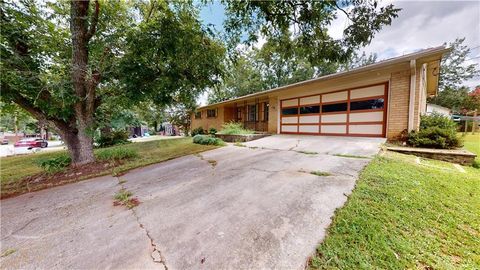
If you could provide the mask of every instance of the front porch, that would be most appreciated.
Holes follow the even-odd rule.
[[[243,123],[244,128],[252,130],[259,132],[268,132],[269,110],[270,105],[268,99],[255,99],[253,100],[248,100],[241,102],[234,103],[230,108],[232,115],[231,121]]]

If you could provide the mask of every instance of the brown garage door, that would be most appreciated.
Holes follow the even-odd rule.
[[[315,95],[305,96],[281,100],[281,114],[280,133],[287,134],[333,135],[350,136],[360,136],[385,137],[386,123],[386,116],[388,83],[371,85],[354,88]]]

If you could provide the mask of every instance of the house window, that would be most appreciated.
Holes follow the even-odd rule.
[[[208,109],[207,112],[207,117],[209,118],[213,118],[217,116],[217,110],[215,109]]]
[[[350,103],[350,110],[363,110],[376,109],[380,109],[384,108],[384,99],[382,98],[378,99],[372,99],[368,100],[356,101]]]
[[[201,112],[195,112],[195,119],[201,119]]]
[[[332,104],[322,105],[322,113],[334,112],[338,112],[347,111],[347,104],[346,102],[344,103],[336,103]]]
[[[302,106],[304,107],[300,107],[300,114],[312,114],[319,113],[320,111],[320,106]]]
[[[242,107],[238,107],[237,110],[237,120],[242,120],[243,118],[243,109]]]
[[[252,121],[250,122],[256,121],[256,105],[248,105],[248,121]]]
[[[283,108],[282,111],[282,115],[297,115],[298,113],[298,107],[293,107],[295,108]]]

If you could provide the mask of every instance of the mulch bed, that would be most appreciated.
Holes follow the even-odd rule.
[[[58,186],[87,179],[96,176],[104,175],[110,173],[112,168],[118,166],[120,163],[104,162],[94,162],[96,163],[87,164],[82,166],[70,167],[64,171],[52,174],[45,173],[41,173],[27,177],[3,186],[0,195],[0,199],[8,198],[20,195],[26,193],[40,190],[51,187]]]

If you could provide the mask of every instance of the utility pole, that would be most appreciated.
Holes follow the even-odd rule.
[[[475,134],[477,126],[478,126],[478,123],[476,119],[477,115],[478,109],[475,109],[474,112],[474,118],[472,128],[472,134]]]

